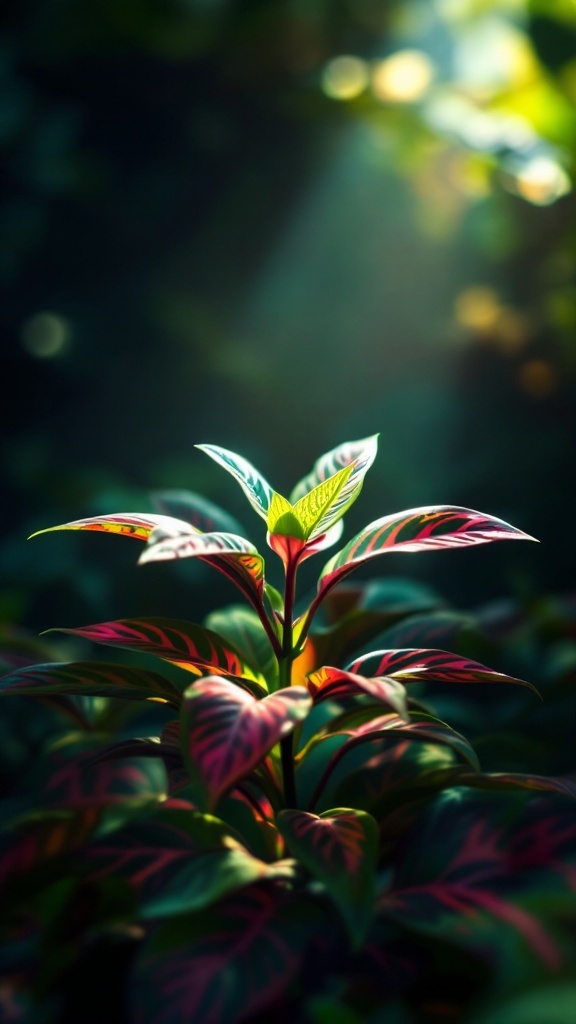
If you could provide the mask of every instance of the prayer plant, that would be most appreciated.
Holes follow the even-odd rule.
[[[121,959],[120,1018],[140,1024],[233,1024],[237,1022],[436,1021],[453,1020],[485,981],[519,969],[546,978],[562,968],[563,948],[556,919],[548,929],[537,907],[544,879],[547,898],[562,902],[575,830],[565,806],[576,787],[566,778],[483,771],[468,740],[433,712],[434,687],[484,685],[489,703],[499,697],[493,684],[534,687],[468,657],[430,646],[367,646],[404,613],[367,598],[367,587],[334,589],[358,567],[392,551],[408,553],[531,538],[500,519],[458,506],[423,507],[377,519],[342,546],[323,567],[313,598],[304,607],[296,590],[300,564],[339,543],[346,511],[358,497],[377,450],[377,436],[341,445],[323,456],[285,499],[247,460],[213,444],[197,446],[233,476],[267,529],[267,544],[283,564],[283,593],[266,581],[263,556],[228,515],[192,492],[158,494],[155,514],[113,514],[71,522],[51,529],[99,531],[133,538],[144,544],[139,563],[199,558],[226,576],[242,594],[245,604],[209,614],[205,625],[156,617],[117,620],[60,630],[76,638],[153,656],[168,665],[158,670],[121,660],[23,665],[0,679],[1,694],[36,696],[68,721],[43,763],[34,804],[16,798],[7,826],[3,872],[8,932],[34,947],[17,971],[32,993],[31,1011],[51,1023],[63,1009],[73,1018],[67,982],[95,956]],[[127,701],[153,702],[158,735],[131,737]],[[438,1009],[422,981],[449,970]],[[92,1020],[86,1007],[76,1019]]]

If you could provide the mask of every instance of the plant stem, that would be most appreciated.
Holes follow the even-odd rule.
[[[279,670],[279,682],[281,688],[288,688],[291,684],[292,665],[294,656],[293,645],[293,618],[296,576],[296,563],[289,560],[286,570],[284,612],[284,622],[282,638],[282,653],[278,660]],[[288,808],[295,808],[297,804],[297,798],[294,765],[293,742],[293,734],[281,740],[281,757],[285,803]]]

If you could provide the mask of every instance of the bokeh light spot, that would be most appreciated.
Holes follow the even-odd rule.
[[[535,399],[543,399],[549,397],[558,387],[558,376],[555,370],[547,361],[540,359],[532,359],[523,364],[518,375],[519,386],[526,394]]]
[[[497,324],[501,316],[502,308],[497,294],[494,289],[486,286],[473,286],[462,291],[457,297],[455,303],[455,315],[459,324],[474,331],[483,332],[492,330]]]
[[[372,73],[371,86],[374,96],[381,101],[395,103],[414,103],[423,98],[435,77],[436,69],[429,57],[422,51],[414,49],[405,49],[396,53],[374,65]]]
[[[546,206],[551,204],[571,191],[572,184],[569,176],[557,162],[548,156],[537,156],[526,163],[514,176],[512,189],[525,199],[535,205]]]
[[[368,67],[365,61],[357,57],[348,55],[343,55],[332,59],[325,65],[322,75],[322,88],[325,94],[332,99],[346,101],[356,98],[364,91],[368,84],[369,78]]]
[[[23,324],[21,334],[21,342],[24,349],[31,355],[37,358],[53,358],[61,355],[69,343],[70,331],[69,326],[65,319],[59,315],[49,312],[40,312],[28,318]]]

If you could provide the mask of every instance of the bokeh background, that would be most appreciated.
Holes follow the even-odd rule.
[[[245,523],[248,536],[263,544],[256,520],[232,480],[192,446],[199,441],[221,444],[248,456],[278,490],[287,492],[318,455],[342,441],[381,431],[381,454],[347,523],[350,531],[386,513],[434,502],[467,505],[502,517],[541,539],[541,545],[499,545],[414,559],[393,555],[382,569],[423,579],[463,609],[505,595],[526,605],[573,587],[576,325],[576,4],[569,0],[114,0],[4,0],[0,49],[2,405],[4,423],[0,611],[2,620],[34,630],[138,614],[200,615],[235,595],[200,566],[135,567],[136,547],[117,538],[56,533],[25,543],[33,530],[92,514],[147,509],[153,489],[190,488],[226,506]]]

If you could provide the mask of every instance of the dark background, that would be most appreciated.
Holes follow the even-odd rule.
[[[136,566],[137,545],[97,535],[50,534],[25,544],[28,532],[91,514],[150,509],[148,491],[172,486],[200,491],[240,516],[249,536],[264,546],[260,525],[231,479],[192,446],[199,441],[220,444],[246,455],[285,494],[323,450],[380,430],[380,456],[347,523],[349,533],[385,514],[428,503],[461,504],[500,516],[541,539],[541,545],[500,545],[414,559],[394,555],[378,569],[425,579],[462,608],[508,594],[523,602],[573,587],[575,326],[576,5],[568,1],[534,3],[354,0],[20,0],[3,5],[0,51],[0,144],[2,151],[0,223],[3,413],[0,615],[4,621],[34,629],[140,614],[202,614],[236,595],[201,566]]]

